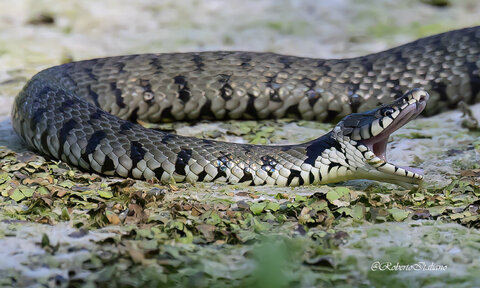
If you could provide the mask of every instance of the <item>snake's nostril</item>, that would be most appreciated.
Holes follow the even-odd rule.
[[[418,101],[423,102],[429,101],[428,100],[430,96],[429,93],[425,92],[427,91],[422,91],[422,94],[420,96]]]

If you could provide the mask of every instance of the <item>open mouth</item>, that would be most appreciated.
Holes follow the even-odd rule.
[[[405,100],[400,108],[400,112],[397,111],[393,114],[398,113],[395,117],[389,116],[393,121],[377,135],[360,141],[364,145],[377,157],[383,161],[375,162],[377,169],[383,172],[391,173],[418,179],[423,179],[423,170],[419,168],[400,166],[389,163],[387,159],[386,150],[388,139],[391,134],[403,126],[408,122],[414,119],[422,112],[425,107],[429,97],[428,93],[421,93],[413,94],[412,92],[412,97],[409,101]]]

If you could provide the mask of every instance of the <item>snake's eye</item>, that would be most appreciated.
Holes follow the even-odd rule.
[[[395,111],[394,109],[389,107],[386,107],[382,109],[381,112],[381,116],[385,117],[388,116],[392,115]]]

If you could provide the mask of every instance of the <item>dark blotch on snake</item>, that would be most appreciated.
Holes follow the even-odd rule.
[[[129,121],[126,121],[120,125],[120,129],[121,131],[120,133],[127,131],[132,129],[133,125],[133,123]]]
[[[335,120],[340,113],[339,111],[329,110],[327,112],[327,116],[325,117],[324,122],[328,122],[329,123],[334,121],[332,120]]]
[[[220,94],[223,99],[227,101],[231,99],[233,94],[233,89],[229,83],[228,82],[230,79],[231,75],[223,74],[219,74],[220,78],[218,81],[222,86],[220,89]]]
[[[258,116],[257,111],[254,104],[255,102],[256,97],[253,94],[249,93],[248,94],[248,100],[246,109],[245,113],[255,118],[259,117]]]
[[[164,108],[161,113],[161,117],[159,118],[164,119],[168,119],[170,120],[175,119],[175,118],[172,113],[172,106],[171,106]]]
[[[400,95],[400,98],[403,94],[403,91],[402,91],[399,79],[389,79],[385,82],[388,83],[393,87],[390,87],[390,92],[396,95]],[[387,86],[389,86],[388,84]]]
[[[274,167],[277,163],[277,160],[274,158],[268,155],[264,155],[266,156],[263,156],[259,159],[262,161],[262,165],[270,166]]]
[[[100,119],[102,115],[105,112],[103,112],[99,109],[97,109],[94,113],[90,114],[89,118],[91,119],[89,120],[96,120]]]
[[[111,82],[110,84],[110,88],[113,93],[114,93],[115,97],[116,104],[121,108],[125,108],[126,106],[126,105],[123,100],[124,100],[122,96],[122,92],[121,90],[117,88],[116,82]]]
[[[138,113],[139,107],[135,107],[137,108],[133,109],[127,120],[133,123],[137,123],[138,115]]]
[[[124,69],[125,65],[125,63],[121,62],[117,62],[111,65],[115,67],[116,67],[118,71],[118,73],[125,73]],[[124,56],[127,57],[131,57],[129,56]],[[128,60],[128,58],[125,59]],[[135,55],[130,55],[133,56]]]
[[[147,79],[139,79],[139,84],[143,89],[143,99],[147,104],[152,105],[152,104],[154,101],[154,93],[152,90],[152,88],[149,80]]]
[[[69,80],[72,85],[72,86],[77,87],[77,82],[73,79],[71,75],[67,73],[63,73],[63,75],[62,75],[64,78]]]
[[[311,90],[309,90],[305,92],[305,94],[311,107],[313,107],[318,100],[319,99],[321,98],[321,94],[316,92],[317,91]]]
[[[397,63],[401,65],[397,65],[398,67],[402,67],[403,70],[404,68],[410,61],[408,58],[403,57],[403,56],[401,51],[394,51],[393,54]]]
[[[161,167],[159,167],[154,170],[153,171],[157,180],[161,180],[162,176],[164,172],[164,169]]]
[[[253,181],[253,176],[251,172],[247,171],[245,169],[243,170],[244,174],[242,177],[239,181],[239,183],[241,183],[249,181]]]
[[[49,146],[47,139],[48,135],[48,130],[45,130],[41,135],[41,143],[42,147],[44,147],[47,151]]]
[[[150,64],[155,67],[155,74],[159,74],[163,70],[163,66],[161,65],[160,60],[158,57],[156,57],[151,60]]]
[[[323,136],[308,143],[307,142],[308,146],[306,148],[306,152],[307,158],[305,159],[305,163],[310,165],[315,166],[315,161],[317,157],[321,155],[323,151],[329,148],[333,147],[339,151],[341,151],[341,147],[340,144],[331,137],[332,132],[329,132]]]
[[[98,78],[94,75],[93,70],[92,68],[85,68],[84,70],[85,72],[92,80],[97,81],[98,81]]]
[[[132,169],[129,170],[131,171],[134,169],[133,168],[137,167],[138,162],[139,162],[144,159],[145,153],[146,155],[146,150],[144,149],[143,148],[141,143],[134,141],[132,141],[130,147],[130,157],[132,161]]]
[[[474,104],[476,101],[477,94],[480,93],[480,69],[475,62],[467,62],[466,65],[469,74],[470,80],[471,96],[469,100],[469,104]]]
[[[311,185],[314,181],[314,175],[311,170],[309,173],[309,182]]]
[[[199,114],[202,119],[205,119],[210,120],[214,119],[218,120],[218,118],[213,112],[211,109],[211,103],[210,99],[207,99],[205,103],[200,110],[200,114]]]
[[[302,79],[302,83],[309,89],[305,92],[305,95],[307,98],[311,107],[313,107],[318,100],[322,95],[318,92],[320,91],[315,91],[316,82],[309,78],[305,77]]]
[[[225,172],[226,171],[223,171],[221,167],[225,167],[226,166],[221,166],[217,168],[217,175],[211,180],[214,181],[222,177],[228,178],[227,177],[227,176]]]
[[[91,120],[97,120],[101,118],[103,112],[99,109],[96,110],[96,111],[89,115],[89,118],[88,123],[91,125],[93,125],[93,121]]]
[[[354,93],[352,93],[349,97],[349,102],[352,114],[353,113],[357,113],[359,108],[361,104],[361,98],[358,94]]]
[[[433,82],[432,85],[431,90],[432,90],[438,93],[440,97],[440,101],[448,102],[449,100],[448,95],[447,97],[446,85],[442,82]]]
[[[298,104],[293,104],[286,109],[285,114],[286,116],[292,115],[298,118],[301,118],[301,114],[298,108]]]
[[[75,127],[78,123],[75,120],[71,119],[65,123],[59,131],[58,137],[59,141],[59,149],[58,154],[60,158],[63,153],[64,145],[64,144],[66,141],[66,139],[70,131],[75,128]]]
[[[180,175],[186,175],[185,168],[192,155],[192,150],[190,149],[182,149],[177,155],[177,159],[175,163],[175,172]]]
[[[195,63],[196,67],[196,71],[204,71],[203,67],[205,66],[205,65],[201,56],[197,54],[194,54],[192,58],[192,61]]]
[[[95,91],[92,90],[91,85],[88,85],[87,88],[89,97],[91,98],[95,105],[95,106],[100,107],[100,103],[98,101],[99,96],[98,95]]]
[[[285,69],[290,68],[292,67],[290,67],[293,62],[293,61],[292,57],[284,56],[283,56],[279,58],[279,62],[283,64]]]
[[[333,169],[335,167],[339,167],[343,166],[339,163],[335,162],[331,162],[329,165],[328,170],[329,174],[332,168]]]
[[[98,131],[96,131],[93,133],[88,141],[87,145],[85,149],[85,153],[82,154],[81,158],[87,162],[89,162],[88,155],[94,152],[96,148],[100,143],[106,136],[106,133],[102,130]]]
[[[364,67],[365,71],[372,71],[373,67],[373,64],[374,60],[370,59],[370,57],[366,56],[368,57],[365,57],[361,58],[360,64]]]
[[[103,173],[107,171],[111,171],[115,169],[113,160],[107,155],[105,155],[105,158],[104,163],[101,168],[101,172]]]
[[[250,60],[251,62],[252,58],[249,54],[245,53],[242,53],[239,57],[242,62],[240,65],[243,67],[251,67]]]
[[[201,181],[199,182],[203,181],[208,174],[207,173],[204,169],[203,171],[202,171],[199,173],[197,181]]]
[[[287,184],[285,185],[289,186],[296,176],[297,177],[299,178],[299,185],[303,185],[304,183],[304,181],[300,174],[301,174],[301,171],[293,169],[290,169],[290,174],[287,179]]]
[[[176,137],[175,136],[171,134],[167,134],[161,139],[161,143],[165,144],[169,144],[171,141],[172,140]]]
[[[74,101],[71,99],[67,99],[61,104],[60,108],[62,111],[65,110],[70,107],[74,104]]]
[[[274,102],[282,102],[282,100],[279,96],[278,90],[279,90],[280,86],[281,88],[280,84],[276,83],[275,80],[277,76],[278,75],[271,76],[273,77],[265,76],[266,80],[267,78],[266,86],[270,88],[271,88],[270,93],[270,100]]]
[[[42,116],[47,110],[44,108],[38,108],[34,113],[31,120],[30,121],[30,127],[32,131],[35,131],[36,126],[40,121]]]
[[[188,82],[186,81],[186,77],[182,75],[179,75],[174,77],[175,84],[178,84],[178,98],[184,102],[182,103],[185,103],[190,99],[191,95],[191,93],[188,86]]]

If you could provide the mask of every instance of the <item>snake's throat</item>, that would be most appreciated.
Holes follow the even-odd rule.
[[[376,136],[360,141],[379,158],[388,163],[394,166],[423,176],[425,172],[421,168],[402,166],[397,165],[388,162],[387,157],[387,145],[389,137],[392,133],[404,126],[405,124],[414,119],[423,111],[426,105],[428,98],[424,98],[416,102],[405,107],[390,125],[380,133]]]

